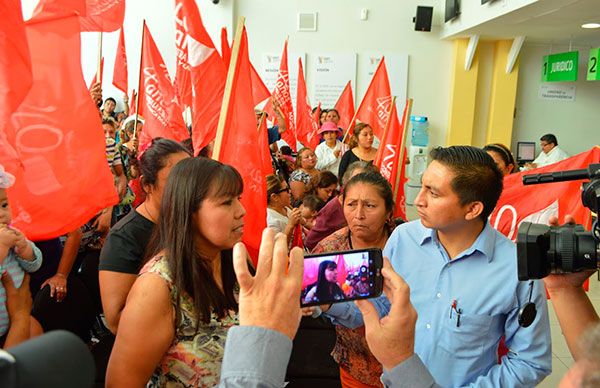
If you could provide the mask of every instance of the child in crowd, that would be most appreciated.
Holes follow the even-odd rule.
[[[325,205],[325,202],[315,195],[306,195],[303,199],[301,205],[299,206],[300,214],[300,221],[302,233],[301,237],[303,244],[310,230],[314,225],[316,218],[317,214],[321,208]]]
[[[38,270],[42,263],[42,255],[39,249],[30,241],[25,236],[22,232],[10,225],[12,219],[12,215],[6,190],[13,185],[15,180],[14,176],[4,171],[4,167],[0,164],[0,272],[2,276],[10,276],[16,288],[21,287],[26,272],[34,272]],[[3,347],[11,323],[6,305],[6,291],[0,282],[0,347]],[[30,327],[30,338],[42,333],[41,325],[31,316]]]

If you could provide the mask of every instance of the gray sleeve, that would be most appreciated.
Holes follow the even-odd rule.
[[[426,367],[417,355],[413,354],[412,356],[389,371],[384,370],[381,380],[385,387],[396,388],[432,388],[439,387]]]
[[[24,271],[30,273],[37,271],[41,267],[42,263],[42,254],[39,248],[32,242],[28,240],[28,243],[32,246],[32,250],[34,255],[34,260],[30,261],[23,258],[15,254],[15,256],[19,264]]]
[[[219,387],[224,388],[280,388],[284,386],[284,379],[292,348],[292,341],[284,335],[276,331],[254,326],[239,326],[231,328],[228,332],[221,372]]]

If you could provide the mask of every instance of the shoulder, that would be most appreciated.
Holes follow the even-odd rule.
[[[427,229],[422,224],[420,220],[415,220],[413,221],[407,222],[397,226],[394,230],[390,236],[386,245],[386,249],[394,249],[396,245],[400,243],[405,244],[410,242],[413,243],[418,243],[422,238],[427,231]]]
[[[326,237],[317,244],[311,253],[319,253],[333,251],[342,250],[346,250],[350,249],[348,238],[348,227],[344,227]]]

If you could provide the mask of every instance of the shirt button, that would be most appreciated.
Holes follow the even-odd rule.
[[[436,297],[439,299],[441,298],[441,293],[437,293]]]
[[[430,324],[426,324],[426,328],[429,329],[431,329],[431,325]]]

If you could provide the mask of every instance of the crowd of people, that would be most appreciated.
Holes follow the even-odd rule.
[[[501,144],[490,144],[482,149],[470,146],[436,147],[430,155],[433,160],[423,175],[423,186],[414,202],[420,219],[410,222],[394,218],[394,195],[390,185],[373,164],[377,151],[372,128],[366,122],[354,126],[347,144],[340,141],[339,114],[335,109],[321,111],[320,144],[314,149],[301,147],[295,155],[275,145],[286,125],[269,128],[274,173],[265,177],[267,190],[267,223],[257,267],[252,269],[241,240],[244,230],[243,179],[235,168],[202,156],[194,157],[188,140],[181,143],[158,137],[141,152],[137,147],[144,120],[115,112],[115,99],[107,98],[99,111],[105,133],[107,162],[113,174],[120,203],[102,210],[82,227],[55,240],[32,242],[13,226],[7,192],[15,178],[0,168],[0,258],[3,285],[0,289],[0,341],[8,348],[51,329],[63,328],[75,332],[94,349],[99,340],[108,342],[106,386],[278,386],[283,380],[291,345],[301,317],[325,317],[335,324],[336,343],[330,354],[338,365],[343,387],[395,386],[534,386],[551,372],[551,339],[543,281],[518,282],[515,245],[487,222],[501,194],[503,177],[519,169],[509,149]],[[300,310],[302,266],[302,252],[323,253],[367,248],[382,248],[386,257],[384,295],[369,302],[325,304]],[[344,291],[337,281],[337,264],[333,261],[320,263],[317,282],[302,296],[307,302],[327,299],[344,299]],[[567,298],[584,298],[576,290],[590,273],[569,278],[568,287],[554,274],[545,283],[558,301],[562,317],[568,316]],[[574,354],[596,364],[576,348],[576,330],[591,327],[599,318],[583,301],[587,317],[563,329]],[[535,302],[539,313],[529,328],[519,326],[519,310],[527,300]],[[498,359],[499,343],[504,343],[508,351]],[[98,102],[98,85],[92,87],[92,97]],[[586,368],[585,379],[599,379]],[[259,111],[257,123],[266,117]]]

